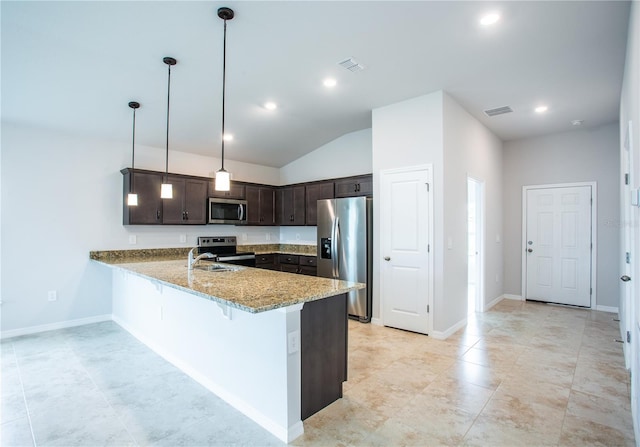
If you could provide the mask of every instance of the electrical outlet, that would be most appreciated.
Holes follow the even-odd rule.
[[[300,335],[299,331],[295,331],[288,333],[288,353],[291,354],[298,352],[300,348]]]
[[[57,299],[57,292],[54,290],[50,290],[52,291],[48,291],[48,301],[56,301]]]
[[[185,235],[187,234],[181,234],[179,237],[180,244],[181,243],[186,243],[187,236]]]
[[[295,238],[296,236],[296,240],[300,240],[300,238],[301,238],[299,233],[296,233]]]
[[[242,233],[242,237],[241,235],[242,241],[247,241],[247,233]]]
[[[270,241],[271,237],[270,233],[266,233],[266,240],[269,241]]]
[[[131,244],[133,245],[137,243],[137,239],[136,235],[132,235],[134,234],[130,235],[129,236],[129,244]]]

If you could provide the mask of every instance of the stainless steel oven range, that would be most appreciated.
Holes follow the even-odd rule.
[[[254,267],[256,266],[256,258],[254,252],[237,252],[237,238],[234,236],[203,236],[197,238],[198,246],[198,254],[210,253],[216,256],[210,259],[203,259],[203,261],[207,260],[224,263]]]

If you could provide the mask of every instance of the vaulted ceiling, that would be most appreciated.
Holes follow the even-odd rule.
[[[226,128],[235,138],[224,146],[228,159],[280,167],[348,132],[370,127],[372,109],[443,89],[504,141],[570,130],[573,120],[583,120],[583,128],[617,121],[628,24],[629,2],[603,1],[468,2],[420,1],[242,1],[221,2],[158,1],[68,2],[2,1],[2,120],[115,140],[130,140],[131,111],[126,104],[135,99],[143,106],[137,111],[137,143],[164,148],[166,132],[167,67],[161,60],[168,55],[178,60],[171,73],[170,149],[219,157],[221,132],[222,56],[223,21],[215,13],[220,6],[233,7],[236,17],[228,22]],[[482,14],[497,11],[501,19],[492,27],[478,24]],[[365,68],[353,73],[337,63],[352,57]],[[512,112],[488,118],[483,110],[510,105]],[[338,82],[332,89],[322,85],[327,76]],[[264,108],[266,100],[278,103],[275,111]],[[548,106],[546,114],[533,112],[539,104]]]

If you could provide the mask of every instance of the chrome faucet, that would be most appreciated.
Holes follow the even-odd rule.
[[[197,248],[196,246],[189,251],[188,256],[188,270],[193,270],[194,265],[200,260],[204,258],[215,258],[215,255],[212,254],[208,252],[204,253],[201,254],[195,257],[194,256],[194,251],[198,249]]]

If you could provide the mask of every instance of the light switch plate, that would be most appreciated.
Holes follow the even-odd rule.
[[[132,245],[137,243],[137,239],[136,235],[129,235],[129,244],[133,244]]]

